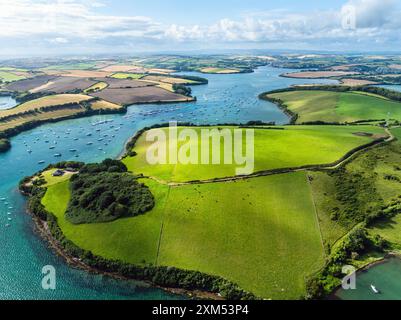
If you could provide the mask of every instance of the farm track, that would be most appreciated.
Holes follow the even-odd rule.
[[[310,179],[308,175],[306,174],[305,176],[307,185],[308,185],[311,201],[313,205],[314,210],[314,214],[316,223],[319,230],[319,234],[321,246],[322,246],[322,251],[325,258],[327,255],[324,244],[323,235],[319,219],[318,214],[316,203],[312,190],[312,187]]]
[[[368,144],[359,147],[349,152],[342,158],[334,163],[318,165],[310,165],[294,168],[287,168],[267,170],[258,172],[248,175],[227,177],[203,180],[183,182],[170,182],[150,176],[146,176],[143,178],[149,178],[161,184],[170,186],[171,187],[177,187],[191,185],[234,182],[260,177],[282,174],[305,171],[328,170],[334,170],[342,166],[360,154],[370,149],[386,144],[390,143],[396,140],[393,134],[387,128],[385,130],[388,136],[385,140],[376,140]]]

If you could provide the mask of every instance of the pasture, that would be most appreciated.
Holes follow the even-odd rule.
[[[310,172],[311,184],[318,214],[324,242],[332,245],[358,222],[349,217],[355,216],[364,216],[374,213],[388,211],[388,208],[400,208],[401,184],[401,171],[400,166],[401,160],[400,141],[377,147],[361,154],[344,167],[344,175],[334,175],[323,172]],[[391,219],[382,219],[370,229],[372,235],[379,234],[390,242],[400,244],[400,238],[397,234],[401,228],[400,219],[398,215]],[[400,135],[401,129],[392,129],[394,135]],[[338,196],[342,194],[348,197]],[[334,217],[344,217],[339,219]]]
[[[120,105],[111,103],[107,101],[102,100],[98,100],[98,101],[91,102],[91,109],[94,110],[102,110],[109,109],[107,110],[114,109],[121,109],[121,107]]]
[[[74,77],[78,78],[79,77],[84,78],[88,78],[107,77],[111,75],[111,73],[109,72],[100,71],[94,70],[67,70],[64,72],[58,73],[61,75],[65,77]]]
[[[139,73],[131,73],[125,72],[127,73],[120,72],[118,73],[116,73],[110,76],[113,78],[120,79],[131,79],[138,80],[144,77],[146,75]]]
[[[34,178],[34,180],[38,178],[42,178],[46,180],[46,182],[47,182],[45,186],[47,187],[58,184],[59,183],[67,181],[71,178],[72,173],[70,172],[65,172],[63,176],[56,176],[58,177],[53,176],[53,173],[57,170],[55,169],[50,169],[43,172],[42,173],[42,174],[37,177]]]
[[[45,121],[59,119],[73,116],[88,111],[82,106],[78,104],[85,101],[89,102],[92,110],[116,110],[121,109],[121,106],[108,102],[102,100],[92,101],[94,98],[90,96],[81,94],[63,94],[57,95],[47,96],[24,103],[14,108],[6,110],[0,110],[0,119],[4,117],[3,121],[0,121],[0,131],[2,131],[16,127],[32,121]],[[51,107],[56,107],[60,105],[60,108],[56,109],[40,111],[40,108]],[[76,105],[63,107],[62,106],[67,104],[74,104]]]
[[[50,65],[42,69],[42,70],[46,71],[47,70],[54,70],[59,71],[59,70],[63,71],[68,70],[85,70],[95,68],[97,64],[97,62],[93,61],[94,62],[88,61],[83,61],[81,62],[73,62]]]
[[[185,85],[198,84],[199,82],[192,80],[181,78],[179,78],[164,76],[148,75],[150,76],[146,76],[141,80],[156,82],[160,83],[175,84],[183,84]]]
[[[100,91],[108,87],[108,84],[104,82],[98,82],[96,83],[84,90],[84,93],[87,93]]]
[[[69,181],[65,181],[54,185],[49,186],[46,194],[42,201],[47,210],[55,214],[58,219],[58,223],[65,236],[80,247],[91,251],[96,254],[109,259],[120,259],[127,262],[141,265],[148,264],[155,264],[165,202],[168,192],[168,188],[154,182],[148,181],[147,183],[156,199],[156,206],[152,211],[140,216],[133,218],[120,219],[113,222],[93,224],[75,225],[66,220],[65,213],[70,197]]]
[[[68,104],[73,103],[78,103],[89,100],[94,99],[91,97],[86,95],[78,94],[62,94],[56,95],[47,96],[37,99],[29,101],[19,105],[14,108],[6,110],[0,110],[0,118],[6,116],[14,115],[25,112],[30,111],[35,111],[35,109],[39,109],[43,107],[55,106]]]
[[[380,96],[367,95],[356,92],[338,92],[306,90],[296,90],[287,92],[268,94],[267,97],[279,99],[294,113],[298,114],[298,118],[297,123],[301,123],[313,121],[338,122],[342,123],[347,122],[352,122],[364,120],[372,120],[395,119],[401,120],[401,103],[389,100]]]
[[[69,199],[68,181],[50,186],[42,202],[48,210],[56,215],[60,226],[66,237],[79,246],[109,259],[117,259],[136,264],[155,264],[199,271],[224,277],[264,298],[283,299],[294,299],[302,297],[305,293],[305,277],[323,265],[323,250],[316,218],[305,173],[294,173],[284,175],[256,178],[234,183],[222,183],[169,188],[150,180],[144,180],[156,197],[156,208],[144,215],[103,224],[73,225],[66,220],[64,215]],[[292,192],[287,192],[290,185]]]
[[[109,87],[99,92],[93,93],[91,95],[116,104],[124,105],[128,105],[142,103],[151,103],[170,102],[191,101],[192,99],[182,95],[176,94],[155,86],[148,86],[145,82],[145,86],[134,88],[126,88],[114,89]]]
[[[45,85],[50,81],[56,78],[55,76],[45,75],[41,75],[33,78],[21,80],[10,84],[5,87],[6,89],[11,91],[26,92],[41,86]]]
[[[215,74],[227,74],[240,73],[240,70],[236,69],[223,68],[213,67],[206,67],[208,68],[204,68],[200,69],[200,72],[204,73]]]
[[[377,82],[369,81],[370,80],[356,79],[348,78],[344,78],[342,79],[341,80],[341,84],[347,86],[361,86],[370,85],[374,85],[378,84]]]
[[[361,145],[371,142],[373,138],[385,134],[382,128],[371,126],[284,126],[283,130],[259,128],[254,131],[254,172],[283,168],[298,167],[308,165],[328,164],[337,161],[349,151]],[[218,177],[226,177],[235,176],[237,167],[243,168],[245,165],[236,165],[234,160],[232,164],[162,164],[150,165],[147,160],[146,153],[152,142],[146,142],[146,132],[138,140],[133,150],[138,154],[134,157],[127,157],[123,161],[131,171],[155,177],[167,181],[183,182],[187,181],[212,179]],[[212,140],[201,141],[201,127],[192,127],[197,133],[198,141],[191,141],[191,144],[196,144],[195,148],[198,152],[200,160],[201,146],[209,143],[209,154],[212,155]],[[219,145],[222,153],[224,149],[224,141],[222,138]],[[184,145],[187,141],[178,141],[178,148]],[[242,146],[245,154],[245,137],[243,137]],[[362,132],[372,134],[373,136],[357,134]],[[179,127],[178,134],[186,128]],[[166,146],[169,142],[168,138],[162,146]],[[163,128],[164,132],[168,132],[169,128]],[[169,148],[165,149],[169,158]],[[227,127],[232,131],[234,127]]]
[[[5,71],[0,71],[0,81],[7,82],[5,83],[21,80],[26,78],[25,76],[19,75],[13,72]]]
[[[74,91],[83,91],[88,88],[91,87],[97,83],[97,81],[78,77],[58,77],[51,80],[45,84],[31,90],[29,91],[33,93],[39,92],[58,93],[58,94],[62,93],[66,93]]]
[[[103,71],[116,73],[121,72],[128,72],[136,68],[136,66],[132,65],[112,65],[105,67],[101,69]]]
[[[8,129],[14,128],[29,122],[38,121],[46,121],[50,120],[52,121],[58,119],[62,119],[66,117],[74,116],[85,111],[84,107],[76,107],[74,108],[67,108],[59,110],[45,112],[35,113],[27,115],[19,115],[11,120],[4,122],[0,120],[0,132]]]
[[[297,78],[316,79],[323,78],[338,77],[352,75],[356,74],[356,72],[344,71],[303,71],[299,72],[289,73],[283,74],[284,77]]]
[[[108,89],[122,89],[135,88],[139,88],[149,86],[154,86],[154,83],[138,80],[123,79],[111,78],[96,78],[97,82],[98,81],[104,82],[108,84]]]

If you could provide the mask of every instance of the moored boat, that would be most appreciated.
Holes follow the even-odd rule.
[[[372,291],[376,294],[379,294],[380,292],[372,283],[370,286]]]

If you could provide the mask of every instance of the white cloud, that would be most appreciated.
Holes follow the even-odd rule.
[[[343,9],[302,13],[295,13],[284,10],[275,10],[267,12],[248,13],[238,20],[226,18],[209,25],[198,25],[162,24],[149,17],[108,15],[96,13],[96,9],[106,5],[101,1],[69,0],[0,0],[0,40],[5,39],[17,45],[26,44],[28,38],[32,45],[45,48],[49,43],[59,47],[92,47],[97,44],[103,48],[112,47],[133,47],[139,50],[146,46],[156,49],[162,45],[166,48],[177,49],[181,46],[202,47],[218,47],[223,45],[265,47],[299,48],[299,47],[324,49],[333,47],[355,49],[365,46],[375,49],[371,44],[376,43],[381,47],[376,49],[399,47],[401,41],[399,11],[396,0],[349,0],[346,4],[356,7],[356,30],[346,30],[342,28]]]
[[[392,24],[398,20],[396,16],[397,12],[396,6],[397,4],[395,0],[351,0],[348,4],[355,7],[356,11],[356,20],[358,28],[378,28],[393,27]]]
[[[64,44],[69,43],[69,40],[65,38],[61,37],[57,37],[53,39],[49,39],[49,42],[56,44]]]
[[[154,22],[149,18],[140,16],[130,17],[97,15],[92,12],[90,8],[104,5],[99,2],[95,2],[88,5],[84,2],[76,1],[72,0],[68,1],[44,1],[22,0],[0,0],[0,36],[5,37],[21,37],[50,34],[58,34],[65,37],[69,36],[87,38],[98,38],[102,37],[126,35],[141,36],[147,37],[158,24]]]

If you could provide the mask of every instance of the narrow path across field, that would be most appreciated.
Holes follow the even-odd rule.
[[[308,185],[310,192],[311,201],[313,205],[315,218],[317,226],[319,230],[320,239],[323,251],[323,254],[326,258],[326,250],[324,244],[322,232],[318,215],[316,204],[313,194],[312,189],[312,187],[309,175],[307,173],[306,175],[307,185]]]
[[[164,225],[164,219],[166,211],[167,203],[168,205],[168,200],[170,195],[171,187],[169,187],[168,190],[165,201],[165,204],[162,212],[161,219],[161,225],[159,238],[158,243],[157,252],[155,262],[156,267],[158,264],[159,257],[161,244],[163,235]]]

